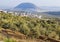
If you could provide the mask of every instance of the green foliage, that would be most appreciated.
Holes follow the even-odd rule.
[[[4,42],[17,42],[15,40],[11,39],[5,39]]]
[[[53,37],[57,39],[59,39],[60,37],[60,19],[51,19],[47,20],[35,18],[29,17],[16,16],[11,14],[0,13],[0,27],[6,29],[12,29],[10,30],[18,31],[28,36],[28,37],[37,38],[41,35],[43,35],[48,36],[53,38]]]

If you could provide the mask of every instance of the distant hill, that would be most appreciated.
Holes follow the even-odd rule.
[[[38,12],[36,11],[41,9],[35,5],[31,3],[22,3],[18,5],[13,9],[18,10],[29,11],[34,12],[32,11],[36,12]]]
[[[53,11],[55,12],[52,11],[50,12],[43,12],[47,14],[58,16],[57,17],[59,16],[60,18],[60,11]]]
[[[14,8],[26,9],[36,9],[37,8],[34,4],[30,3],[22,3],[20,4]]]

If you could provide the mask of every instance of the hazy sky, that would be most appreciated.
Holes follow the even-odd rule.
[[[14,7],[21,3],[25,2],[29,2],[37,5],[38,6],[56,6],[60,7],[60,0],[0,0],[0,7]]]

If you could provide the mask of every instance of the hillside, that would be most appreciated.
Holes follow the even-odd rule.
[[[39,42],[41,42],[41,41],[39,41],[39,40],[43,40],[43,42],[45,41],[52,42],[52,41],[55,41],[58,42],[60,40],[60,19],[57,18],[43,19],[43,18],[42,19],[39,19],[40,18],[24,17],[24,16],[16,16],[16,15],[13,15],[8,13],[4,13],[4,12],[0,13],[0,36],[3,36],[3,38],[5,39],[5,38],[11,38],[12,37],[12,38],[16,38],[15,40],[18,40],[18,39],[23,39],[28,41],[28,38],[29,40],[36,39],[34,40],[36,42],[35,40],[38,40],[37,42],[39,41]],[[43,35],[42,37],[41,35]],[[33,41],[30,41],[33,42]],[[24,36],[22,37],[22,36]],[[2,29],[2,30],[1,30]],[[4,35],[4,36],[3,35]],[[44,37],[45,36],[45,37]],[[1,38],[1,37],[0,37]],[[52,38],[52,39],[51,39]]]

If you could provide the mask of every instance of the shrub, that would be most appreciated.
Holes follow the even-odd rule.
[[[4,42],[17,42],[15,40],[11,39],[5,39]]]

